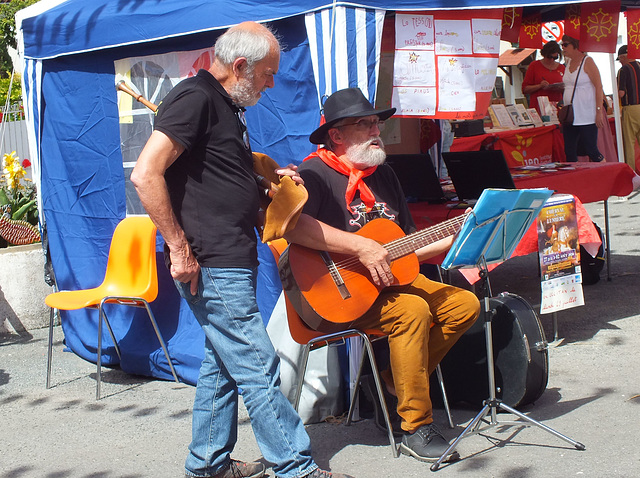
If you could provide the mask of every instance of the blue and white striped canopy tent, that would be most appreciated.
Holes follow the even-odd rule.
[[[275,88],[265,94],[258,106],[249,109],[247,116],[254,150],[263,152],[283,163],[298,162],[313,150],[307,135],[318,126],[321,98],[340,88],[358,86],[375,101],[382,21],[386,11],[526,6],[559,3],[547,0],[489,0],[385,0],[347,1],[307,0],[274,2],[266,0],[120,0],[43,0],[17,14],[19,52],[24,61],[23,90],[30,137],[30,152],[39,194],[41,218],[46,227],[53,266],[60,290],[95,287],[103,278],[111,236],[116,225],[127,214],[126,195],[127,180],[121,149],[114,62],[126,58],[209,48],[221,31],[244,20],[269,21],[283,38],[284,49]],[[181,302],[160,259],[160,294],[153,306],[179,375],[186,382],[195,383],[201,356],[203,335],[185,304]],[[128,308],[111,312],[122,340],[123,357],[120,366],[127,371],[169,379],[168,367],[151,331]],[[66,343],[76,354],[95,362],[97,317],[90,311],[63,312]],[[258,300],[266,321],[270,316],[281,290],[271,255],[265,247],[260,252],[261,276]],[[103,347],[103,363],[116,363],[115,350]]]

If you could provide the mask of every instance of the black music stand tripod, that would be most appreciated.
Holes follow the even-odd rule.
[[[537,209],[518,209],[500,213],[467,230],[463,229],[451,250],[458,246],[458,252],[463,248],[478,248],[477,235],[469,242],[469,238],[482,228],[487,228],[480,236],[485,238],[490,230],[488,239],[482,248],[478,252],[476,262],[467,265],[475,265],[479,270],[483,298],[482,305],[487,354],[487,361],[489,388],[489,398],[483,402],[483,407],[480,411],[436,462],[431,465],[431,471],[436,471],[465,436],[480,433],[486,430],[500,425],[531,426],[536,426],[571,444],[578,450],[586,450],[584,445],[529,417],[509,406],[496,397],[496,390],[492,332],[491,323],[495,310],[490,309],[490,302],[491,292],[488,280],[488,271],[485,256],[489,250],[493,261],[504,261],[511,255],[513,248],[508,247],[507,243],[517,243],[520,239],[537,213]],[[497,410],[505,410],[523,421],[497,422]],[[503,257],[496,257],[496,250],[502,251]],[[486,415],[490,415],[490,421],[485,420]],[[461,236],[466,232],[466,237]]]

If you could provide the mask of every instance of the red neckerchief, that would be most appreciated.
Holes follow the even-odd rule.
[[[374,173],[377,167],[375,166],[362,170],[350,167],[342,162],[335,153],[325,148],[320,148],[315,152],[311,153],[304,161],[318,156],[323,162],[336,171],[343,174],[349,178],[345,196],[347,210],[351,212],[350,205],[355,196],[356,190],[360,191],[360,197],[364,203],[368,212],[372,209],[375,204],[375,197],[369,187],[364,183],[363,178],[368,176]]]

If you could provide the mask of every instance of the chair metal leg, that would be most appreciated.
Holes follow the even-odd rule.
[[[97,367],[97,379],[96,400],[100,400],[101,392],[101,358],[102,352],[102,326],[103,320],[106,325],[114,345],[117,354],[120,360],[121,359],[121,355],[118,344],[108,319],[104,310],[104,304],[110,298],[106,296],[101,302],[98,308],[99,315],[98,326],[98,336]]]
[[[121,360],[121,355],[119,347],[112,328],[108,319],[106,313],[102,307],[102,313],[101,315],[103,320],[106,325],[111,338],[115,349],[119,359]]]
[[[101,361],[102,339],[102,319],[103,311],[102,306],[103,304],[101,303],[99,308],[98,331],[98,337],[97,360],[97,371],[96,400],[100,400],[101,390]]]
[[[365,353],[361,354],[359,366],[355,382],[355,386],[350,399],[350,404],[346,424],[348,426],[350,425],[352,420],[353,414],[355,408],[355,404],[359,394],[360,384],[364,363]]]
[[[298,373],[298,382],[294,399],[294,410],[298,411],[299,404],[304,383],[304,379],[306,372],[307,364],[310,352],[311,347],[310,343],[304,346],[302,358],[300,362],[300,369]]]
[[[155,318],[147,301],[144,301],[144,304],[150,319],[157,337],[160,343],[176,383],[180,383],[178,378],[167,349],[156,322]]]
[[[393,435],[393,430],[391,425],[387,406],[382,386],[384,386],[378,370],[373,348],[371,342],[365,334],[362,334],[364,341],[365,348],[369,357],[374,379],[386,424],[390,446],[391,446],[393,455],[395,458],[399,458],[399,452],[395,442],[395,439]]]
[[[50,312],[49,331],[48,350],[47,370],[46,381],[46,389],[50,389],[50,382],[52,363],[53,330],[55,313],[54,308],[50,308]]]
[[[436,367],[436,372],[439,384],[441,389],[443,400],[444,407],[448,417],[449,427],[453,429],[454,425],[450,409],[443,378],[443,376],[441,368],[439,363]]]

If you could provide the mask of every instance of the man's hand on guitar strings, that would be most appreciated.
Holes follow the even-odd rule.
[[[373,281],[377,286],[381,285],[388,286],[393,283],[394,277],[390,267],[390,261],[388,252],[384,247],[374,240],[363,237],[362,245],[358,250],[358,258],[363,265],[368,269]]]

